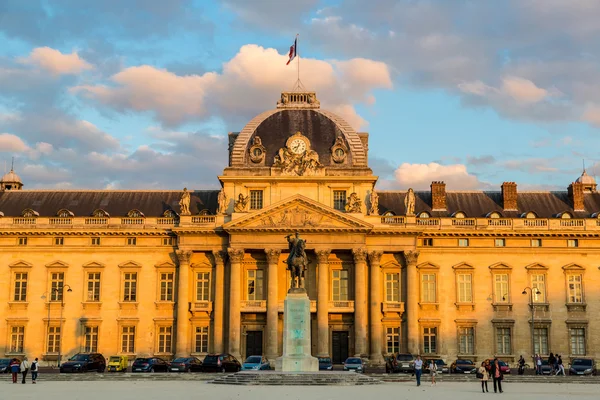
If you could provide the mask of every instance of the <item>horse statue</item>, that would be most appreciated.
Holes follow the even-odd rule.
[[[291,276],[291,284],[290,291],[301,291],[297,289],[305,290],[304,283],[305,271],[308,265],[308,259],[305,252],[306,242],[305,240],[300,238],[298,231],[293,235],[289,235],[285,238],[287,239],[290,252],[286,262],[288,266],[287,268],[290,272]]]

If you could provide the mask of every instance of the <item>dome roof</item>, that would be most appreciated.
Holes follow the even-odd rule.
[[[596,185],[596,181],[595,180],[593,177],[588,175],[585,169],[584,169],[582,174],[581,175],[576,181],[578,183],[582,183],[588,185]]]
[[[17,183],[22,184],[22,181],[20,177],[15,173],[13,169],[11,169],[10,172],[6,173],[0,180],[0,182],[5,183]]]

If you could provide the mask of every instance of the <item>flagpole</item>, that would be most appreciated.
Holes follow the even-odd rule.
[[[296,50],[295,48],[296,54],[297,59],[298,57],[297,66],[297,71],[298,83],[300,80],[300,57],[298,51],[298,40],[299,34],[297,34],[296,37]]]

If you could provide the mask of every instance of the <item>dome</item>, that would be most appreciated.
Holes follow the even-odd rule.
[[[12,168],[11,168],[10,172],[6,173],[0,180],[0,190],[18,190],[22,188],[23,184],[21,178],[16,174]]]
[[[587,174],[586,170],[584,169],[582,174],[581,175],[576,181],[577,183],[581,183],[587,185],[595,185],[596,183],[595,179],[591,176]]]

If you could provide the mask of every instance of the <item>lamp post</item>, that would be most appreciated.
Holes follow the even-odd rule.
[[[52,288],[52,292],[56,293],[60,293],[61,308],[60,308],[59,331],[60,338],[59,342],[58,355],[57,366],[60,367],[61,361],[61,356],[62,342],[64,337],[62,327],[62,322],[64,303],[64,289],[68,287],[67,292],[72,292],[71,286],[67,285],[63,285],[58,288]]]
[[[534,323],[535,319],[535,308],[533,300],[533,294],[538,295],[542,293],[536,288],[527,287],[523,289],[522,294],[525,295],[527,294],[527,290],[529,290],[530,301],[531,313],[531,339],[532,351],[531,355],[533,359],[535,352],[534,331],[535,327]],[[535,364],[536,360],[533,360],[534,366],[537,371],[537,365]]]

